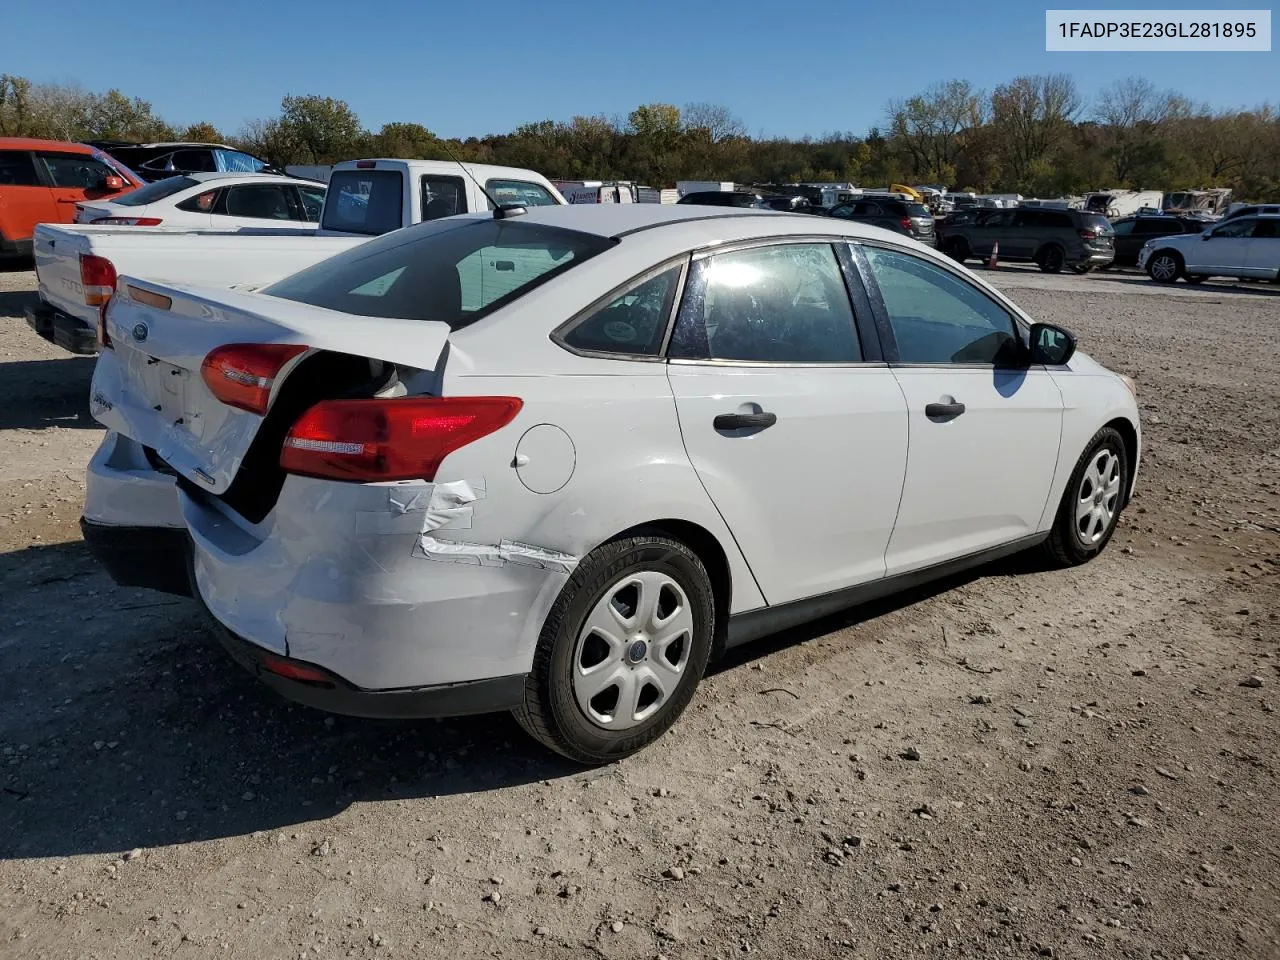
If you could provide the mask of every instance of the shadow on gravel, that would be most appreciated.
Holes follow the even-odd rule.
[[[327,833],[323,821],[355,803],[474,793],[564,776],[598,777],[537,747],[506,714],[441,721],[374,721],[326,715],[282,700],[232,663],[204,628],[196,605],[184,599],[112,586],[78,541],[0,555],[0,606],[7,620],[0,642],[0,859],[102,854],[301,827],[319,840]],[[786,647],[902,607],[983,576],[1016,575],[1036,568],[1020,556],[733,650],[714,670],[732,669]]]
[[[68,355],[65,359],[0,362],[0,429],[41,429],[54,426],[102,429],[89,413],[88,397],[96,357]]]
[[[182,598],[113,586],[79,542],[30,548],[0,556],[0,825],[0,859],[100,854],[286,829],[326,834],[322,822],[355,803],[471,793],[582,773],[582,769],[537,747],[506,714],[441,721],[375,721],[329,715],[284,701],[234,664],[204,628],[196,605]]]
[[[0,291],[0,318],[12,319],[25,323],[24,309],[27,303],[35,301],[37,297],[34,292],[22,291]]]

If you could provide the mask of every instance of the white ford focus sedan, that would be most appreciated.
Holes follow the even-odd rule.
[[[325,709],[364,716],[437,716],[510,709],[536,739],[577,761],[600,764],[631,754],[660,736],[688,705],[709,661],[736,644],[1016,551],[1039,546],[1060,565],[1083,564],[1104,549],[1134,488],[1141,436],[1132,383],[1078,352],[1068,331],[1037,323],[966,269],[905,237],[852,222],[735,208],[611,204],[506,210],[429,222],[372,240],[257,292],[203,291],[123,277],[103,320],[90,409],[109,430],[90,466],[82,527],[89,546],[118,582],[195,595],[234,657],[285,696]]]

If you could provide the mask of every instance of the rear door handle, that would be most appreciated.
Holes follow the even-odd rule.
[[[765,429],[774,425],[777,421],[776,413],[768,412],[746,414],[738,413],[716,415],[713,422],[714,428],[719,431],[724,431],[748,428]]]
[[[925,415],[931,419],[953,419],[963,414],[966,408],[964,403],[952,401],[953,402],[938,402],[930,403],[925,406]]]

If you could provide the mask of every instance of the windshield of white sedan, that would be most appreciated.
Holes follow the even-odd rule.
[[[118,197],[112,201],[117,204],[127,206],[142,206],[174,195],[197,185],[198,181],[188,177],[178,176],[157,181]]]
[[[369,241],[265,288],[263,294],[361,316],[441,321],[456,330],[507,304],[541,284],[609,248],[615,241],[604,237],[510,220],[485,219],[462,223],[438,221]]]

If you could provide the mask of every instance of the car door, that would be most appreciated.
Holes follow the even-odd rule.
[[[1061,394],[1047,369],[1020,367],[1023,335],[1011,311],[958,270],[897,248],[861,243],[854,248],[887,338],[883,349],[907,402],[909,451],[901,503],[886,555],[886,572],[890,577],[1035,535],[1048,498],[1058,458],[1063,411]]]
[[[0,151],[0,235],[10,243],[30,240],[36,224],[44,222],[57,222],[58,209],[42,171],[38,171],[34,155],[26,150]]]
[[[668,372],[686,450],[699,478],[731,530],[770,605],[815,596],[884,576],[884,556],[902,488],[906,455],[906,410],[901,390],[881,357],[868,303],[855,286],[856,320],[840,260],[842,255],[832,244],[787,240],[697,255],[694,259],[669,350]]]
[[[118,178],[118,174],[103,162],[88,154],[42,151],[37,154],[37,160],[45,167],[55,207],[55,222],[74,223],[77,203],[87,200],[109,198],[121,192],[106,187],[107,177]]]
[[[1139,221],[1134,218],[1126,218],[1113,222],[1115,250],[1115,264],[1121,264],[1132,263],[1136,262],[1137,253],[1149,237],[1139,234]]]
[[[1257,220],[1252,217],[1238,217],[1207,230],[1198,241],[1185,244],[1182,248],[1187,273],[1220,274],[1230,276],[1244,276],[1248,259],[1252,234]]]
[[[1280,275],[1280,217],[1259,217],[1256,222],[1247,253],[1246,271],[1248,276],[1261,279],[1277,279]]]
[[[234,185],[227,188],[213,209],[212,223],[215,229],[229,229],[268,228],[272,226],[298,225],[306,222],[305,217],[297,210],[292,185],[285,183],[256,183]]]
[[[984,260],[988,258],[997,242],[1001,245],[1001,254],[1005,254],[1008,244],[1008,235],[1012,220],[1013,210],[995,210],[982,216],[970,233],[970,250],[976,256]]]
[[[1009,226],[1003,230],[999,238],[1001,256],[1013,259],[1027,260],[1032,257],[1046,237],[1046,211],[1033,208],[1018,208],[1011,211],[1012,215],[1011,220],[1006,213],[1005,219],[1009,219]]]

